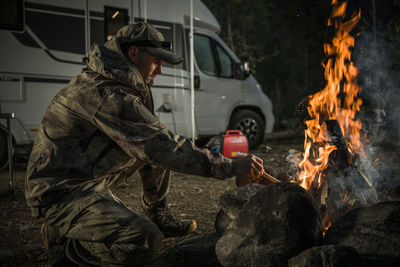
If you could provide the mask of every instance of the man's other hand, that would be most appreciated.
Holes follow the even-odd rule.
[[[254,155],[248,155],[248,156],[237,159],[233,162],[236,178],[236,185],[239,187],[249,184],[254,182],[255,179],[260,178],[263,174],[264,170],[263,169],[263,163],[262,159]]]

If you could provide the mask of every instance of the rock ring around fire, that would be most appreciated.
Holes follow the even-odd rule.
[[[216,248],[216,252],[219,262],[224,266],[287,266],[288,259],[307,249],[316,245],[321,241],[322,233],[322,226],[318,208],[310,195],[304,189],[297,185],[292,183],[269,184],[256,193],[243,207],[240,211],[238,218],[232,221],[227,229],[217,243]]]

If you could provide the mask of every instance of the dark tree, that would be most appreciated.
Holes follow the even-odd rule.
[[[321,63],[324,57],[323,44],[331,41],[333,29],[328,27],[327,23],[331,10],[331,0],[306,0],[302,1],[284,0],[203,0],[217,18],[222,27],[221,36],[240,58],[248,58],[252,63],[253,73],[262,86],[265,93],[272,99],[274,106],[274,113],[277,120],[276,128],[285,127],[293,127],[302,123],[304,117],[295,111],[298,104],[309,95],[323,89],[325,83]],[[355,58],[361,54],[361,49],[357,44],[366,34],[368,41],[368,53],[382,49],[391,54],[390,61],[385,63],[391,65],[391,70],[400,71],[400,33],[399,4],[397,0],[348,0],[347,16],[350,17],[361,8],[362,20],[354,31],[354,36],[358,35],[355,49]],[[375,64],[360,68],[364,74],[369,73],[376,68],[379,61],[375,60]],[[385,46],[381,45],[381,40],[385,40]]]

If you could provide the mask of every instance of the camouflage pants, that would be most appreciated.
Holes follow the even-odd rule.
[[[45,210],[46,225],[42,234],[48,240],[49,260],[51,266],[63,266],[74,263],[80,266],[142,266],[147,261],[151,259],[163,236],[159,228],[148,219],[128,208],[117,198],[113,194],[104,180],[86,191],[79,190]],[[140,170],[143,183],[143,195],[144,203],[150,203],[161,200],[167,195],[169,184],[169,171],[158,167],[146,166]]]
[[[156,202],[163,200],[169,192],[170,176],[170,171],[162,167],[150,165],[145,165],[139,172],[142,180],[143,188],[143,197],[144,203],[150,204]]]

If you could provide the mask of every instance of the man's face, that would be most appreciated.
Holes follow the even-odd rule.
[[[146,84],[151,84],[155,78],[157,74],[162,74],[161,68],[162,60],[152,55],[145,50],[133,46],[128,49],[128,55],[129,59],[133,62],[139,71],[143,79]]]

